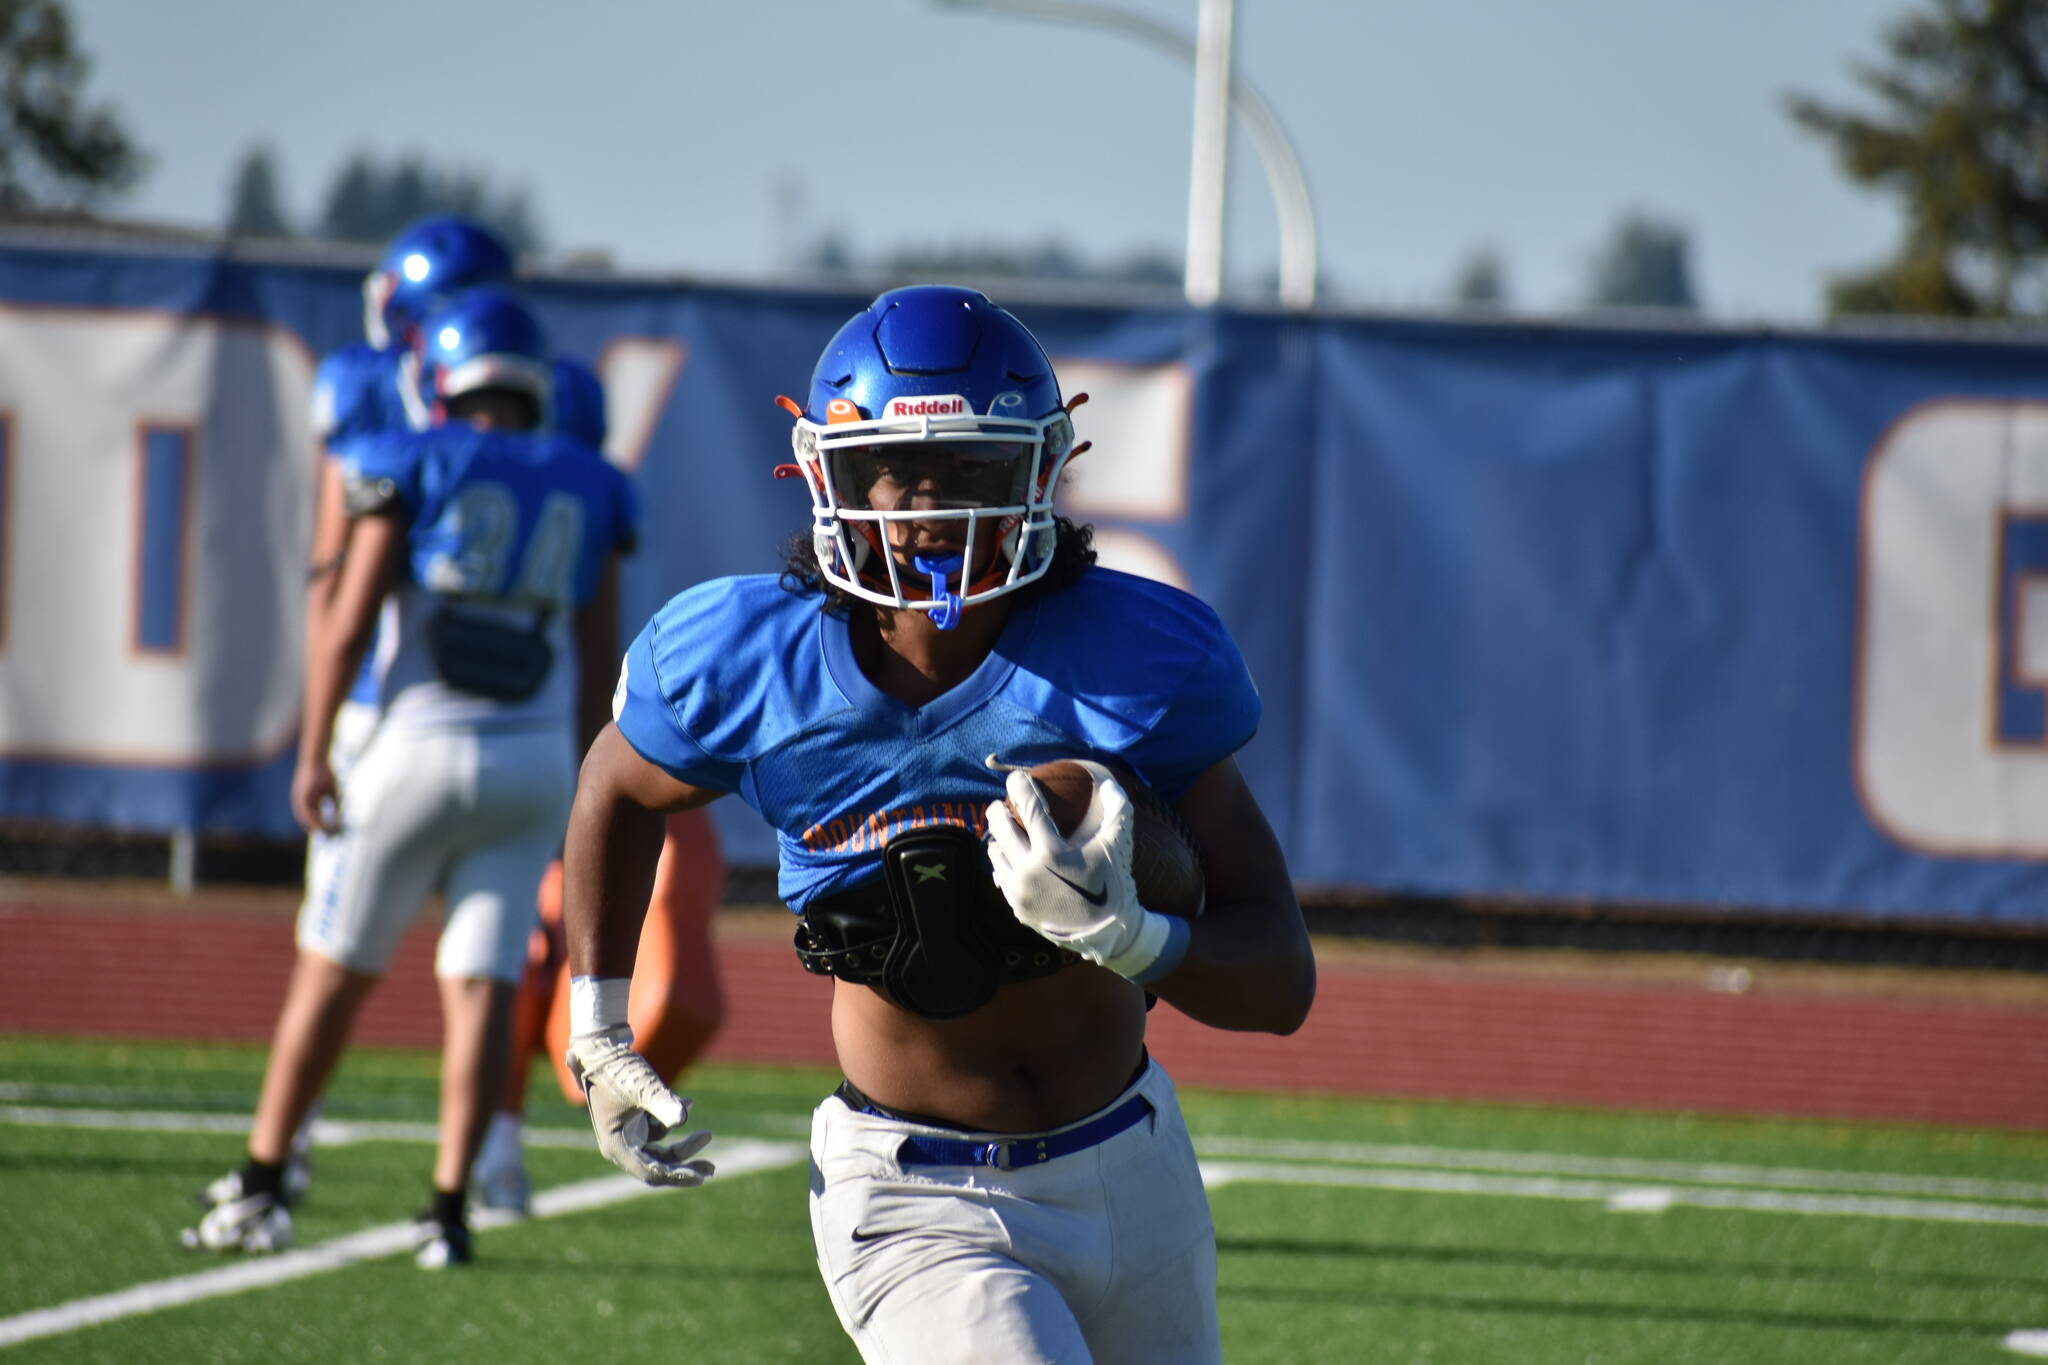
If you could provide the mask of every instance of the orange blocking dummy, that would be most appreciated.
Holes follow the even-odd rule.
[[[723,897],[725,870],[717,837],[708,812],[699,810],[670,815],[648,910],[640,938],[629,1003],[635,1046],[670,1084],[698,1056],[718,1030],[723,1017],[723,998],[713,958],[710,930],[711,916]],[[559,860],[550,867],[538,894],[543,927],[537,932],[518,1006],[514,1078],[507,1107],[516,1109],[516,1097],[524,1092],[525,1063],[535,1049],[545,1052],[565,1098],[580,1106],[584,1099],[563,1061],[569,1036],[568,970],[562,924],[562,868]]]

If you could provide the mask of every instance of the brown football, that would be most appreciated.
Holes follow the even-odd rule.
[[[1136,815],[1133,837],[1133,875],[1140,903],[1149,910],[1191,919],[1201,913],[1206,890],[1201,854],[1175,809],[1127,770],[1106,764],[1132,799]],[[1071,834],[1084,817],[1093,791],[1093,779],[1077,761],[1057,760],[1027,769],[1044,794],[1047,811],[1062,834]]]

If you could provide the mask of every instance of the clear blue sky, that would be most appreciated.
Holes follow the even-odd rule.
[[[804,238],[833,225],[864,255],[898,244],[1068,241],[1090,259],[1110,259],[1149,245],[1179,249],[1185,231],[1192,76],[1175,58],[1101,31],[942,9],[924,0],[626,0],[570,8],[553,0],[355,0],[350,5],[216,0],[70,0],[99,95],[114,102],[157,160],[128,210],[181,224],[218,223],[235,161],[258,138],[280,153],[289,208],[303,218],[351,150],[418,151],[529,190],[555,249],[608,248],[622,268],[746,278],[771,278]],[[1895,238],[1897,209],[1841,179],[1825,148],[1782,115],[1783,91],[1850,97],[1849,63],[1879,54],[1879,32],[1909,0],[1238,0],[1238,70],[1261,88],[1292,132],[1316,201],[1324,279],[1346,303],[1413,309],[1441,303],[1461,262],[1483,244],[1501,253],[1516,306],[1537,313],[1567,308],[1583,294],[1588,262],[1621,213],[1637,208],[1690,230],[1697,287],[1711,315],[1731,320],[1811,321],[1825,273],[1878,259]],[[1233,139],[1227,267],[1240,289],[1275,268],[1273,207],[1247,138]],[[1198,0],[1119,0],[1192,30]]]

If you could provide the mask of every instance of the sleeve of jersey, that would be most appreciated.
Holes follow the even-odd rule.
[[[422,510],[423,494],[421,475],[423,438],[413,433],[389,433],[350,443],[339,455],[346,509],[351,517],[375,514],[400,506],[415,517]]]
[[[341,353],[334,353],[323,358],[317,370],[310,403],[309,424],[314,435],[323,445],[330,444],[340,429],[340,415],[348,399],[349,364]]]
[[[628,648],[614,695],[614,724],[638,753],[680,781],[696,787],[726,792],[739,790],[745,764],[711,754],[685,729],[679,717],[683,689],[695,682],[696,663],[662,644],[674,636],[663,629],[666,612],[658,613]]]
[[[1190,666],[1133,755],[1151,786],[1170,801],[1178,801],[1204,771],[1241,749],[1256,733],[1262,714],[1262,702],[1240,651],[1220,620],[1204,605],[1197,605],[1188,624],[1193,628],[1181,643],[1191,657]]]
[[[389,425],[377,400],[370,353],[358,348],[347,348],[324,357],[316,374],[309,415],[313,433],[325,446],[332,447],[342,442],[352,441],[385,429]]]

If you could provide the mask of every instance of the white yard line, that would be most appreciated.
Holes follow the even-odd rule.
[[[158,1281],[0,1319],[0,1347],[252,1289],[280,1284],[409,1250],[413,1244],[413,1225],[408,1222],[379,1226],[310,1247],[269,1256],[240,1259],[211,1270]],[[592,1209],[659,1192],[622,1174],[578,1182],[536,1193],[531,1217],[539,1219]],[[741,1140],[721,1144],[714,1154],[721,1179],[793,1165],[806,1156],[801,1144]],[[479,1230],[513,1221],[508,1214],[480,1214],[475,1221]]]
[[[246,1133],[251,1122],[248,1116],[136,1110],[117,1110],[0,1105],[0,1124],[171,1132]],[[343,1146],[365,1141],[436,1142],[439,1134],[434,1124],[319,1119],[314,1123],[313,1138],[316,1147]],[[587,1128],[568,1129],[527,1127],[521,1137],[527,1148],[594,1148],[593,1136]]]
[[[1198,1140],[1204,1180],[1212,1189],[1242,1181],[1365,1188],[1443,1194],[1549,1198],[1601,1202],[1615,1212],[1657,1213],[1676,1206],[1812,1215],[1838,1215],[2048,1227],[2048,1208],[1980,1201],[2005,1199],[2048,1203],[2048,1184],[1725,1164],[1704,1164],[1418,1146],[1220,1137]],[[0,1347],[206,1299],[281,1283],[406,1251],[412,1244],[412,1224],[376,1227],[301,1250],[231,1262],[217,1268],[0,1319]],[[0,1104],[0,1124],[236,1134],[247,1130],[246,1115]],[[608,1176],[543,1191],[534,1197],[535,1218],[558,1216],[657,1192],[624,1176]],[[802,1143],[736,1139],[721,1143],[713,1154],[724,1177],[792,1165],[804,1158]],[[314,1133],[320,1146],[375,1140],[433,1142],[437,1134],[431,1124],[319,1120]],[[526,1141],[536,1147],[587,1147],[593,1144],[586,1129],[527,1129]],[[2042,1333],[2023,1329],[2006,1340],[2008,1348],[2027,1355],[2046,1350]],[[54,1098],[47,1089],[0,1085],[0,1097]],[[480,1230],[511,1222],[510,1215],[482,1212],[475,1221]],[[90,1098],[119,1101],[119,1093],[99,1091]]]
[[[1240,1181],[1356,1187],[1431,1193],[1567,1199],[1604,1202],[1618,1211],[1650,1212],[1680,1206],[1780,1213],[1842,1215],[1951,1222],[1996,1223],[2048,1227],[2048,1208],[1933,1200],[1676,1186],[1647,1188],[1637,1184],[1579,1179],[1482,1175],[1467,1172],[1207,1161],[1201,1163],[1205,1185],[1212,1189]]]
[[[246,1133],[251,1121],[246,1113],[227,1114],[153,1110],[106,1109],[0,1104],[0,1125],[72,1127],[167,1132],[215,1132]],[[316,1147],[332,1147],[373,1140],[434,1143],[438,1132],[433,1124],[324,1118],[315,1120],[313,1134]],[[594,1148],[594,1139],[587,1127],[528,1127],[523,1129],[525,1146],[551,1149]],[[810,1126],[808,1115],[758,1116],[747,1126],[758,1132],[807,1136]],[[0,1099],[8,1088],[0,1085]]]
[[[29,1126],[100,1128],[161,1132],[246,1133],[251,1125],[249,1115],[235,1115],[135,1110],[101,1110],[24,1106],[0,1106],[0,1123]]]
[[[87,1086],[21,1082],[0,1082],[0,1101],[38,1100],[71,1103],[90,1100],[118,1103],[131,1098],[135,1092],[122,1087],[99,1085]]]
[[[1665,1182],[1759,1186],[1790,1189],[1858,1191],[1917,1196],[1949,1196],[1970,1199],[2011,1199],[2048,1202],[2048,1183],[2038,1183],[1716,1163],[1698,1163],[1402,1145],[1218,1137],[1195,1139],[1195,1147],[1203,1156],[1310,1159],[1368,1165],[1499,1171],[1628,1180],[1641,1183]]]
[[[1497,1171],[1540,1177],[1575,1177],[1616,1182],[1602,1198],[1621,1193],[1623,1205],[1657,1202],[1664,1184],[1749,1186],[1800,1192],[1848,1192],[1902,1196],[1909,1199],[2014,1200],[2048,1204],[2048,1183],[1718,1163],[1695,1163],[1425,1146],[1230,1137],[1196,1138],[1197,1153],[1204,1158],[1278,1158],[1439,1171]],[[197,1132],[247,1132],[247,1116],[159,1111],[0,1105],[0,1124]],[[431,1124],[321,1119],[314,1126],[316,1146],[335,1146],[367,1140],[434,1142],[437,1132]],[[586,1128],[527,1128],[524,1141],[532,1147],[585,1148],[595,1145]],[[1216,1164],[1222,1169],[1239,1169],[1227,1160]],[[0,1084],[0,1098],[11,1088],[28,1089]],[[94,1098],[119,1098],[103,1091]]]

